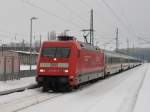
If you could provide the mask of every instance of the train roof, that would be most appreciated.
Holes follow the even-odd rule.
[[[79,41],[78,42],[74,36],[59,36],[57,37],[59,41],[74,41],[79,44],[79,45],[81,49],[94,50],[95,51],[96,50],[100,50],[100,48],[96,46],[91,45],[91,44]]]
[[[100,51],[100,48],[98,46],[94,46],[90,44],[84,42],[78,41],[77,41],[81,48],[91,50],[95,50]]]
[[[69,43],[67,44],[72,43],[76,43],[76,45],[82,49],[91,50],[95,51],[99,51],[104,52],[105,55],[110,56],[116,57],[121,58],[119,57],[123,58],[136,60],[140,60],[136,58],[134,58],[134,57],[123,54],[110,51],[105,50],[101,50],[98,46],[94,46],[90,44],[84,42],[78,41],[77,41],[75,37],[71,36],[67,36],[64,35],[56,37],[58,38],[58,40],[52,41],[46,41],[43,43],[55,42],[60,43],[58,42],[66,44]]]
[[[100,51],[100,48],[96,46],[94,46],[90,44],[83,42],[79,41],[72,39],[74,40],[66,40],[68,41],[64,40],[60,40],[62,41],[58,40],[48,41],[44,41],[43,44],[44,46],[48,46],[46,45],[51,43],[51,45],[54,44],[52,45],[56,44],[60,44],[58,43],[63,44],[66,46],[67,44],[70,45],[74,43],[75,44],[80,48],[83,49],[96,51]]]
[[[124,54],[113,52],[115,51],[109,51],[105,50],[103,51],[105,55],[109,56],[118,57],[119,59],[119,57],[127,59],[140,60],[140,59],[130,56]]]

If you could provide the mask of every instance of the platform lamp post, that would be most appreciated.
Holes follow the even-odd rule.
[[[33,20],[39,19],[37,17],[33,17],[31,18],[30,19],[30,55],[29,59],[30,63],[29,61],[30,65],[30,74],[31,72],[32,60],[32,29],[33,25],[32,27]]]

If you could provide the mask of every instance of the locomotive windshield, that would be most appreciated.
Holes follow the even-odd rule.
[[[50,47],[48,48],[43,48],[42,51],[41,55],[44,56],[48,57],[52,57],[53,59],[53,57],[62,58],[68,58],[70,53],[70,48],[64,48],[54,47]]]

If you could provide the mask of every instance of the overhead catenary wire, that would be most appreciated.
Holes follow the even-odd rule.
[[[120,24],[121,22],[121,24],[126,30],[129,34],[135,36],[135,34],[132,34],[134,33],[129,30],[131,28],[128,28],[126,24],[124,22],[120,17],[119,15],[118,17],[118,15],[114,10],[105,0],[101,0],[103,3],[109,10],[113,15],[119,22]],[[101,4],[99,0],[96,1],[100,4]]]
[[[77,13],[73,10],[61,0],[56,0],[56,2],[62,6],[66,9],[67,9],[68,12],[69,10],[70,14],[75,14],[77,18],[78,17],[82,22],[84,22],[88,23],[88,21]]]
[[[64,18],[53,13],[52,12],[45,9],[30,2],[25,0],[21,0],[22,2],[28,5],[37,9],[38,9],[46,14],[54,17],[60,20],[66,22],[64,23],[69,23],[76,27],[77,28],[78,28],[81,26],[77,24],[70,20]]]
[[[125,20],[128,24],[128,25],[130,28],[130,30],[132,30],[132,33],[133,31],[136,36],[136,33],[134,29],[132,24],[129,22],[124,10],[123,7],[120,7],[122,11],[121,15],[123,16]],[[119,1],[120,6],[121,6],[121,2]]]
[[[120,23],[126,28],[124,29],[128,29],[127,27],[122,20],[113,10],[104,0],[103,2],[105,3],[105,7],[106,6],[110,9],[111,9],[113,14],[116,18],[120,20]],[[88,7],[87,8],[91,7],[88,3],[83,0],[78,0],[81,2],[86,6],[84,7]],[[97,34],[99,35],[98,31]],[[128,31],[130,33],[129,29]],[[61,0],[56,0],[59,1]],[[67,9],[69,9],[68,7]],[[98,0],[98,2],[99,2],[99,1]]]
[[[106,46],[111,45],[112,45],[112,42],[113,44],[115,40],[114,39],[113,37],[112,39],[111,39],[108,41],[106,41],[102,44],[98,44],[98,46],[100,46],[104,47],[105,50]],[[98,41],[98,43],[99,43],[99,42]]]
[[[37,8],[43,12],[44,12],[49,15],[53,16],[65,22],[70,23],[75,26],[79,28],[81,26],[77,24],[70,20],[68,20],[64,18],[53,13],[52,12],[45,9],[32,3],[25,0],[22,0],[23,2],[35,8]],[[106,5],[108,9],[109,7],[109,9],[112,13],[119,21],[125,28],[127,30],[128,30],[129,33],[133,35],[135,35],[131,33],[129,29],[124,23],[124,21],[122,21],[122,20],[116,13],[109,5],[110,4],[108,4],[103,0],[102,1],[105,5],[105,7]],[[56,0],[58,2],[59,1],[59,3],[64,7],[67,9],[70,9],[67,5],[62,2],[60,2],[60,0]],[[83,3],[86,4],[87,7],[89,7],[89,5],[87,5],[87,3],[83,0],[79,0]],[[73,12],[71,9],[70,12]]]
[[[35,8],[37,8],[46,13],[47,14],[51,15],[55,17],[68,23],[70,23],[75,26],[79,28],[81,26],[68,19],[62,18],[62,17],[55,14],[49,11],[34,4],[30,2],[23,0],[22,0],[23,2]],[[72,13],[76,15],[79,19],[86,23],[87,22],[89,22],[87,20],[78,14],[74,11],[68,6],[63,2],[61,0],[57,0],[55,1],[61,5],[66,9],[72,14]]]
[[[87,2],[83,0],[78,0],[83,4],[84,4],[85,7],[89,9],[90,8],[91,8],[90,4],[87,3]],[[105,35],[106,38],[103,37],[105,36],[100,36],[101,34],[95,30],[94,31],[99,35],[96,35],[104,39],[106,39],[107,38],[108,40],[108,36],[106,37]],[[113,37],[109,37],[109,40],[111,38],[112,40]],[[94,10],[94,12],[95,12],[95,11]],[[96,19],[96,18],[95,17],[95,19]],[[97,38],[96,37],[96,39],[97,39]],[[115,39],[116,38],[114,38],[114,39]]]
[[[77,24],[70,20],[68,20],[64,18],[62,18],[62,17],[55,14],[45,9],[30,2],[25,0],[21,0],[22,2],[28,5],[30,5],[30,6],[40,10],[41,11],[49,15],[57,18],[58,19],[67,23],[69,23],[77,27],[78,28],[81,26]],[[67,5],[63,5],[65,4],[61,2],[62,3],[58,2],[66,8],[66,9],[70,9]],[[55,1],[59,1],[61,0],[57,0]],[[69,11],[72,12],[72,11],[73,10]],[[85,1],[85,3],[86,3],[86,2]],[[81,18],[81,17],[80,16],[80,18]],[[83,21],[83,18],[82,19]]]

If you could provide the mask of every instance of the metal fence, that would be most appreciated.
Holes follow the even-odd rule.
[[[0,59],[0,81],[4,81],[18,79],[25,77],[27,77],[34,76],[35,74],[35,70],[30,70],[32,71],[28,70],[20,70],[20,58],[16,56],[1,56]]]

